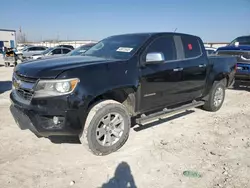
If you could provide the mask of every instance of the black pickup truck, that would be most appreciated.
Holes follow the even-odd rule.
[[[169,115],[191,108],[201,106],[207,111],[218,111],[223,103],[225,95],[225,89],[232,83],[236,69],[236,59],[232,57],[207,57],[202,40],[198,37],[190,35],[177,33],[143,33],[141,34],[128,34],[109,37],[101,41],[91,48],[82,56],[74,56],[32,61],[20,64],[13,70],[13,89],[10,95],[12,104],[10,108],[14,118],[21,129],[29,129],[39,137],[46,137],[78,135],[82,144],[87,146],[95,155],[106,155],[117,150],[122,147],[128,138],[132,118],[139,125],[143,125]]]

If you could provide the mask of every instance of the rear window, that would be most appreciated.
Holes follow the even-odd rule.
[[[200,44],[197,38],[196,37],[188,36],[182,36],[181,39],[182,37],[183,49],[184,47],[185,58],[193,58],[201,55],[201,49]]]

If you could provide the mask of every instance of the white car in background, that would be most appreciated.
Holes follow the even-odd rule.
[[[28,47],[32,45],[22,44],[17,44],[16,50],[19,52],[21,52],[23,49]]]
[[[64,47],[56,47],[52,48],[49,48],[41,53],[37,53],[32,55],[30,59],[34,59],[33,60],[37,59],[41,59],[48,56],[60,56],[65,54],[69,54],[67,53],[71,52],[72,49]]]
[[[207,53],[207,55],[214,55],[217,49],[212,47],[205,47],[205,49]]]

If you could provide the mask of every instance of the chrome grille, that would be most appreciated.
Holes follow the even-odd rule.
[[[31,101],[30,100],[32,99],[33,93],[29,91],[26,91],[22,89],[17,89],[16,92],[18,96],[25,100]]]
[[[20,100],[25,101],[31,101],[32,97],[33,97],[34,91],[33,91],[36,81],[36,79],[29,78],[18,75],[14,73],[13,75],[12,82],[16,95]]]

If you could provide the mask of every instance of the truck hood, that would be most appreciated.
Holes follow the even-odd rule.
[[[15,67],[15,73],[21,76],[32,78],[55,78],[61,73],[66,70],[71,69],[77,68],[90,65],[91,64],[97,64],[102,63],[113,62],[117,60],[109,60],[102,58],[95,57],[89,56],[70,56],[64,57],[66,56],[63,57],[53,58],[49,59],[45,59],[30,61],[25,62],[18,64],[19,65]]]
[[[228,51],[232,51],[230,50],[235,51],[244,51],[244,50],[248,51],[249,50],[250,52],[250,46],[248,45],[243,45],[235,46],[231,45],[233,46],[227,46],[218,48],[217,51],[223,51],[221,50]]]

